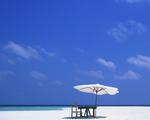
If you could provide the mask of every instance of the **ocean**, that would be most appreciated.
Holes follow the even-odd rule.
[[[0,106],[0,111],[38,111],[51,110],[61,110],[65,107],[61,106]]]

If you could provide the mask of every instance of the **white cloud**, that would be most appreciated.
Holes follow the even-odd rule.
[[[119,1],[122,2],[120,1],[132,4],[137,3],[146,3],[150,2],[150,0],[116,0],[118,3]]]
[[[46,80],[48,78],[46,74],[45,76],[45,74],[38,71],[32,71],[31,73],[30,71],[30,75],[33,79],[40,80]]]
[[[119,76],[115,76],[115,79],[126,80],[131,80],[129,79],[133,80],[137,80],[141,78],[141,75],[140,74],[130,70],[124,73],[124,74]]]
[[[49,57],[53,57],[56,56],[56,53],[47,51],[45,48],[41,48],[41,52],[45,55]]]
[[[122,41],[126,40],[130,37],[138,34],[142,34],[142,33],[146,32],[146,28],[144,24],[141,23],[134,20],[130,20],[128,21],[119,23],[116,27],[113,28],[108,31],[108,34],[114,38],[114,39],[118,41]]]
[[[11,42],[8,43],[4,48],[10,51],[11,52],[12,52],[17,55],[26,59],[39,59],[40,57],[40,56],[37,50],[33,48],[30,46],[26,46],[26,47],[11,41]]]
[[[85,75],[91,77],[99,79],[103,79],[104,77],[102,71],[98,70],[90,70],[92,71],[88,71],[84,72]]]
[[[7,70],[4,70],[0,71],[0,80],[8,80],[12,79],[15,75],[13,71]]]
[[[18,56],[28,60],[32,59],[36,59],[40,60],[47,56],[49,57],[53,57],[56,56],[56,53],[47,51],[45,48],[42,48],[36,49],[30,46],[24,46],[20,44],[16,43],[12,41],[10,42],[5,46],[4,45],[4,49],[14,54],[18,55]]]
[[[135,57],[131,57],[127,59],[128,63],[131,64],[132,64],[139,67],[149,68],[150,70],[150,57],[148,56],[138,55]]]
[[[116,69],[116,65],[111,61],[106,60],[102,58],[98,58],[97,61],[99,63],[104,66],[108,68],[115,69]]]

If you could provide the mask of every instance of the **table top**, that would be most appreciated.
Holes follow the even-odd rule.
[[[81,105],[77,107],[80,109],[88,109],[86,108],[91,109],[89,108],[96,109],[97,107],[98,106],[91,105]]]

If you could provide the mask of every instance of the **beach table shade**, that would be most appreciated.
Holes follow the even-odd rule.
[[[119,92],[118,88],[106,86],[99,84],[90,84],[86,85],[80,85],[74,86],[75,89],[82,92],[94,94],[96,95],[95,104],[96,106],[97,104],[97,95],[104,95],[105,94],[114,95],[118,93],[119,93]]]

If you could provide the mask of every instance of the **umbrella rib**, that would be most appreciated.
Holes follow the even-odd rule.
[[[106,90],[106,88],[101,88],[100,90],[96,90],[96,88],[88,87],[83,87],[85,88],[80,88],[80,90],[87,89],[88,88],[92,90],[93,92],[97,92],[97,93],[103,90],[108,94],[109,94]]]
[[[101,90],[96,90],[96,88],[86,87],[82,88],[79,90],[87,89],[88,88],[92,90],[94,92],[98,92],[102,90],[104,88],[99,89]]]
[[[104,91],[108,94],[109,94],[106,90],[105,88]]]
[[[92,90],[94,90],[90,87],[83,87],[85,88],[81,88],[80,90],[87,89],[88,88]]]
[[[97,91],[99,92],[103,90],[108,94],[108,91],[107,93],[106,88],[102,88],[99,90]]]

